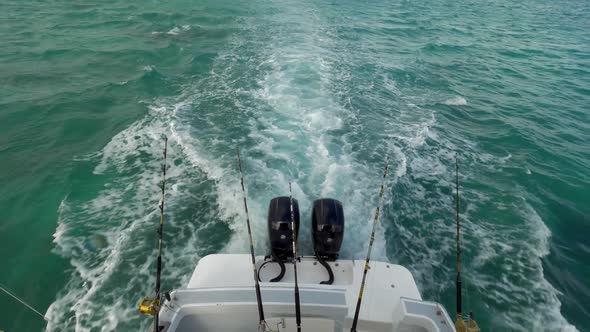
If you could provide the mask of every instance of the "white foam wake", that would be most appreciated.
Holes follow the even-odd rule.
[[[450,98],[448,99],[443,102],[445,105],[456,106],[462,106],[467,105],[467,101],[464,97],[460,96],[456,96],[452,98]]]
[[[161,35],[165,34],[168,35],[177,36],[184,32],[190,31],[191,30],[191,26],[189,25],[183,25],[181,26],[175,26],[171,29],[166,32],[157,31],[153,31],[152,34],[153,35]]]
[[[189,83],[179,97],[154,102],[148,115],[114,137],[100,154],[79,158],[79,162],[94,163],[94,176],[102,181],[97,196],[88,198],[76,191],[63,200],[59,213],[59,223],[54,237],[58,253],[70,259],[73,269],[68,283],[48,311],[50,331],[133,330],[148,323],[136,315],[135,305],[140,296],[150,294],[154,279],[153,221],[158,200],[160,135],[169,134],[171,162],[167,234],[172,234],[165,253],[167,286],[182,287],[201,255],[218,251],[247,253],[247,240],[234,154],[236,146],[241,146],[257,254],[267,254],[265,218],[268,201],[273,197],[288,194],[288,182],[293,180],[293,191],[303,211],[310,211],[314,199],[328,196],[343,200],[347,220],[343,256],[364,259],[385,155],[390,154],[392,175],[388,180],[385,205],[372,258],[396,261],[408,265],[424,293],[436,300],[452,287],[453,232],[450,188],[452,176],[451,160],[456,151],[463,151],[461,159],[471,162],[465,169],[499,169],[506,162],[480,151],[477,144],[438,128],[436,112],[429,106],[441,101],[400,86],[384,70],[392,66],[375,54],[335,52],[344,48],[311,2],[286,3],[269,3],[274,13],[264,25],[254,19],[242,21],[247,32],[231,41],[229,49],[217,57],[208,77]],[[506,207],[510,212],[527,211],[515,225],[508,226],[485,220],[477,211],[500,198],[465,189],[465,247],[478,254],[467,267],[466,284],[485,303],[489,303],[505,323],[495,325],[518,330],[535,329],[574,330],[560,314],[556,290],[544,279],[540,258],[547,254],[549,232],[538,215],[525,201]],[[354,69],[369,64],[379,68],[374,76],[351,84]],[[106,247],[92,251],[84,246],[84,240],[97,233],[108,239]],[[368,105],[358,110],[349,98],[359,90],[365,94],[357,98]],[[299,242],[302,254],[310,254],[311,241],[306,235]],[[448,105],[467,105],[467,101],[460,96],[444,101]],[[303,213],[301,234],[309,234],[309,215]],[[476,172],[466,170],[466,179],[477,177]],[[522,241],[533,230],[533,241]]]
[[[463,250],[464,307],[476,311],[488,311],[484,319],[494,319],[491,325],[501,329],[520,331],[538,330],[557,331],[577,331],[561,314],[558,292],[543,276],[542,258],[549,253],[550,232],[539,215],[525,199],[525,193],[515,190],[484,191],[480,189],[471,189],[471,183],[477,183],[491,174],[497,175],[504,167],[508,167],[509,157],[495,157],[481,152],[473,142],[447,140],[431,128],[422,132],[415,139],[398,140],[407,158],[407,177],[402,178],[398,187],[400,202],[387,208],[400,210],[390,212],[394,215],[395,231],[388,244],[392,244],[395,259],[410,268],[424,295],[451,305],[454,273],[451,262],[455,258],[453,212],[454,203],[451,193],[455,152],[459,150],[455,144],[462,145],[460,159],[462,179],[461,200],[462,204]],[[420,142],[419,148],[414,150],[415,142]]]
[[[135,330],[132,326],[145,326],[148,322],[137,315],[135,307],[140,297],[153,293],[155,257],[154,231],[158,217],[157,208],[159,197],[157,185],[160,178],[160,168],[163,134],[169,135],[169,155],[172,160],[168,175],[167,217],[165,227],[168,238],[164,251],[165,270],[164,279],[169,287],[179,287],[185,283],[201,253],[220,245],[203,242],[199,234],[215,226],[214,213],[207,212],[196,222],[191,222],[187,198],[193,204],[207,206],[208,195],[194,198],[193,192],[207,191],[207,182],[218,180],[219,172],[214,160],[199,164],[196,170],[190,164],[176,162],[187,152],[182,137],[175,128],[174,114],[179,104],[171,107],[161,106],[151,107],[150,114],[115,136],[96,158],[82,159],[96,164],[94,176],[109,179],[99,190],[96,196],[86,200],[80,192],[72,193],[63,200],[58,211],[59,219],[54,238],[57,253],[69,259],[73,268],[67,285],[47,311],[47,331],[60,331],[64,330],[89,331]],[[98,247],[88,245],[88,241],[98,235],[107,241]],[[198,156],[192,151],[189,160],[206,159]]]

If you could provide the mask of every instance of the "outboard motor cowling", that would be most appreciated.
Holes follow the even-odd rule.
[[[337,200],[328,198],[316,200],[313,205],[312,216],[312,233],[314,249],[316,256],[326,260],[336,260],[339,254],[343,239],[344,233],[344,221],[343,208],[341,202]]]
[[[269,237],[271,249],[271,253],[274,259],[284,262],[293,259],[292,235],[291,226],[292,222],[291,218],[290,201],[290,197],[286,196],[273,198],[270,202],[268,216],[268,225]],[[295,227],[295,241],[297,241],[300,217],[298,203],[296,199],[293,199],[293,208]]]

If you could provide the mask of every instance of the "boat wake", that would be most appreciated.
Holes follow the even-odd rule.
[[[437,104],[468,106],[464,98],[416,89],[400,72],[413,72],[415,63],[410,61],[392,66],[387,56],[396,50],[371,51],[370,47],[352,47],[340,33],[349,33],[331,17],[323,17],[322,9],[312,4],[283,4],[280,0],[270,4],[269,20],[242,19],[242,29],[218,55],[206,77],[194,76],[179,95],[151,100],[148,114],[112,138],[101,152],[77,157],[78,171],[93,175],[90,182],[76,186],[60,205],[58,225],[54,236],[55,252],[71,261],[68,282],[48,310],[48,331],[135,331],[150,324],[137,313],[136,305],[142,295],[151,294],[155,279],[157,204],[163,134],[168,136],[170,164],[164,242],[163,288],[170,289],[184,286],[200,256],[216,252],[247,253],[247,240],[235,156],[237,146],[242,150],[245,180],[257,254],[267,254],[265,215],[270,198],[288,193],[288,181],[293,181],[293,195],[298,199],[302,213],[301,234],[310,234],[311,203],[322,196],[336,198],[343,202],[347,228],[341,253],[342,257],[364,259],[385,156],[389,156],[393,171],[386,184],[385,207],[373,250],[373,259],[394,261],[410,268],[425,298],[453,307],[454,245],[452,186],[452,162],[458,150],[465,184],[464,199],[465,282],[469,297],[466,304],[476,312],[491,312],[482,325],[501,330],[576,330],[561,316],[557,291],[544,279],[541,258],[547,254],[550,232],[520,190],[498,190],[491,194],[477,180],[503,170],[508,160],[485,153],[479,146],[446,127],[446,116]],[[311,237],[300,236],[300,254],[311,254]],[[171,35],[188,31],[183,27],[167,31]],[[488,211],[498,211],[492,219]]]

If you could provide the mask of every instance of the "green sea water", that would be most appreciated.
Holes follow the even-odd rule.
[[[163,289],[183,287],[201,256],[217,252],[242,253],[248,252],[234,152],[238,145],[242,150],[257,255],[267,253],[265,217],[269,199],[287,193],[289,180],[302,209],[302,235],[309,234],[311,203],[319,197],[334,197],[343,201],[347,228],[341,257],[364,259],[384,160],[389,155],[391,170],[373,258],[405,265],[412,272],[424,299],[442,302],[454,316],[454,214],[453,185],[454,155],[459,157],[462,188],[464,307],[474,312],[483,331],[590,331],[590,11],[588,0],[394,1],[385,0],[153,1],[30,1],[0,0],[0,255],[3,267],[0,282],[48,316],[48,323],[4,294],[0,294],[0,330],[9,332],[46,331],[141,331],[150,323],[136,312],[139,299],[153,293],[162,137],[169,136],[169,176],[165,233]],[[304,254],[311,253],[311,236],[301,236],[298,248]]]

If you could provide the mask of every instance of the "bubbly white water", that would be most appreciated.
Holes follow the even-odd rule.
[[[58,225],[54,238],[57,253],[70,259],[72,267],[70,280],[48,311],[48,331],[72,330],[81,331],[135,330],[149,323],[135,312],[139,297],[151,294],[154,281],[155,227],[162,135],[169,136],[169,178],[166,233],[175,235],[167,239],[164,256],[167,287],[183,287],[201,255],[210,252],[244,253],[248,249],[234,149],[241,148],[257,254],[267,253],[265,218],[268,201],[275,196],[287,194],[290,180],[303,213],[309,210],[314,199],[333,196],[343,202],[347,225],[342,257],[364,259],[385,156],[391,158],[384,212],[373,250],[373,259],[395,261],[409,266],[423,292],[437,296],[452,287],[453,264],[443,258],[453,257],[452,193],[444,188],[452,188],[453,156],[460,149],[472,165],[490,169],[501,167],[506,158],[483,153],[476,144],[460,137],[452,138],[437,123],[437,112],[428,106],[440,101],[449,106],[467,106],[464,96],[439,96],[402,89],[387,73],[379,73],[357,86],[349,66],[369,63],[382,69],[391,67],[384,54],[342,54],[343,45],[310,2],[295,7],[276,1],[280,13],[269,20],[270,31],[261,34],[255,20],[242,22],[249,38],[235,37],[227,51],[217,55],[209,77],[188,83],[181,95],[151,100],[148,114],[115,136],[101,151],[78,159],[93,164],[96,179],[105,179],[96,197],[82,198],[65,197],[60,207]],[[544,279],[541,258],[547,254],[550,232],[537,213],[516,191],[509,193],[515,201],[503,208],[522,212],[520,226],[500,225],[487,220],[474,220],[472,216],[494,198],[469,187],[462,192],[465,198],[465,247],[478,248],[466,276],[467,294],[479,293],[479,301],[512,308],[518,303],[517,311],[498,312],[498,325],[524,331],[528,325],[540,330],[575,331],[561,315],[557,291]],[[84,248],[84,240],[97,233],[109,240],[105,248],[93,251]],[[363,90],[365,102],[372,102],[375,109],[359,110],[346,96]],[[298,240],[303,254],[312,251],[309,235]],[[309,216],[304,215],[301,234],[309,234]],[[485,271],[498,263],[504,268],[492,276]],[[191,28],[171,28],[166,34],[176,35]],[[466,167],[464,176],[467,180],[477,176]],[[381,86],[386,97],[372,92]],[[255,84],[240,85],[242,80],[255,80]],[[257,49],[256,55],[244,55],[251,49]],[[397,96],[395,106],[389,102],[391,96]],[[299,28],[284,34],[293,25]],[[224,231],[227,236],[211,236]],[[222,101],[226,106],[214,106]]]

